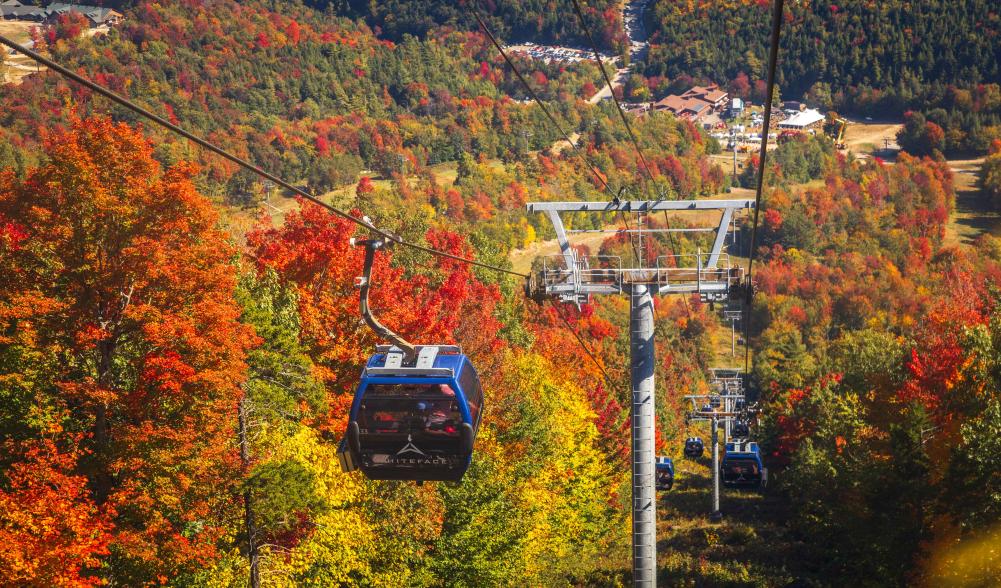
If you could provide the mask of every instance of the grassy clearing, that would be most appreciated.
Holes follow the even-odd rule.
[[[887,148],[894,150],[899,148],[896,142],[896,135],[904,125],[897,123],[880,123],[856,121],[851,121],[845,132],[844,142],[849,150],[859,153],[877,154]]]
[[[1001,236],[1001,215],[991,209],[983,197],[978,184],[982,159],[974,160],[958,160],[950,161],[950,166],[953,172],[956,191],[956,209],[946,227],[946,243],[969,246],[982,234],[986,233],[996,236]]]
[[[269,205],[262,201],[257,206],[245,208],[229,206],[220,206],[222,224],[231,235],[235,241],[241,244],[245,243],[246,233],[256,226],[262,214],[269,214],[274,225],[282,225],[284,214],[298,209],[298,204],[294,198],[273,194]],[[356,205],[358,181],[363,177],[369,177],[376,190],[393,190],[393,181],[379,176],[375,171],[363,170],[354,182],[339,187],[318,196],[320,200],[343,210],[348,210]],[[446,188],[451,187],[457,179],[457,162],[452,161],[430,166],[437,183]],[[504,164],[499,160],[490,160],[485,164],[495,171],[504,169]],[[416,177],[412,176],[407,179],[414,186],[418,181]],[[0,25],[6,24],[0,20]],[[526,263],[531,264],[531,259]]]
[[[7,82],[19,84],[25,76],[47,68],[37,66],[35,62],[22,54],[12,55],[7,53],[8,49],[4,46],[0,51],[4,52],[3,64],[0,68],[0,83]],[[34,23],[15,21],[0,21],[0,34],[1,34],[20,44],[26,44],[30,39],[30,30],[38,25]]]
[[[658,583],[664,586],[749,586],[760,587],[785,586],[803,575],[789,554],[795,553],[796,545],[791,541],[784,525],[785,513],[779,498],[766,492],[721,489],[721,511],[725,514],[721,523],[710,523],[708,516],[711,506],[711,458],[708,454],[698,461],[676,460],[678,476],[674,489],[661,495],[658,511]]]

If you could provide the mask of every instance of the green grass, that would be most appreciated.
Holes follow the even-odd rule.
[[[963,245],[970,245],[982,234],[987,233],[996,237],[1001,236],[1001,215],[994,211],[983,196],[978,185],[980,160],[950,162],[953,170],[956,189],[956,208],[946,227],[946,238],[948,242]]]
[[[785,515],[781,499],[768,491],[734,490],[723,488],[721,492],[721,511],[725,514],[721,523],[710,523],[711,495],[710,460],[705,457],[699,461],[677,460],[678,477],[673,490],[661,494],[658,512],[658,583],[663,586],[703,586],[766,587],[787,585],[800,575],[791,566],[795,563],[796,543],[791,540],[783,523]]]

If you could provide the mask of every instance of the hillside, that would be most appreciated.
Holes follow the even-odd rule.
[[[991,2],[980,0],[870,3],[860,0],[841,2],[799,2],[786,4],[777,79],[782,98],[799,99],[803,96],[820,107],[883,118],[900,117],[909,109],[919,111],[945,130],[943,151],[984,154],[1001,121],[1001,65],[1001,17]],[[707,79],[728,84],[739,95],[761,99],[772,11],[768,2],[670,2],[663,0],[654,3],[650,11],[651,49],[642,71],[648,76],[662,76],[668,80]]]
[[[422,36],[441,25],[476,31],[479,27],[471,14],[473,10],[481,10],[496,34],[509,41],[529,40],[537,43],[586,45],[586,38],[576,24],[572,6],[568,3],[554,3],[542,0],[502,1],[480,4],[473,2],[455,2],[435,0],[403,1],[395,0],[375,3],[358,0],[337,1],[325,0],[312,0],[306,3],[321,8],[332,8],[337,14],[365,19],[370,26],[377,27],[389,38],[399,40],[406,34]],[[608,0],[590,2],[586,15],[589,28],[595,32],[597,41],[605,48],[624,49],[625,43],[618,3]]]
[[[341,208],[343,215],[288,196],[249,173],[46,71],[0,86],[0,535],[0,584],[39,586],[623,586],[631,581],[630,330],[628,296],[597,296],[579,306],[525,298],[524,277],[504,272],[539,267],[534,254],[555,253],[554,230],[545,215],[524,212],[530,201],[750,197],[754,168],[731,178],[716,157],[721,147],[695,121],[658,111],[631,118],[642,160],[611,101],[587,101],[601,74],[592,64],[514,60],[562,128],[553,126],[460,5],[442,2],[310,2],[164,0],[126,4],[126,23],[92,37],[60,20],[39,38],[50,57]],[[908,114],[893,162],[839,151],[823,133],[793,135],[770,149],[758,226],[744,213],[737,218],[732,260],[754,259],[754,293],[711,305],[694,296],[657,296],[654,301],[656,454],[675,458],[678,483],[658,500],[658,580],[668,586],[977,586],[1001,578],[1001,561],[988,549],[1001,528],[1001,484],[995,457],[1001,450],[1001,240],[975,227],[971,211],[998,194],[1001,142],[983,162],[952,166],[935,151],[977,149],[992,120],[998,47],[980,38],[925,68],[883,71],[885,84],[913,86],[956,107]],[[768,11],[761,5],[658,1],[648,10],[659,23],[640,83],[656,88],[700,76],[756,82],[764,40],[750,42]],[[927,23],[893,2],[882,9],[805,4],[790,8],[789,56],[813,33],[832,53],[802,46],[800,58],[829,60],[809,78],[806,63],[783,65],[782,92],[812,91],[850,69],[839,92],[859,110],[874,105],[864,69],[888,61],[877,49],[841,39],[890,18],[926,35],[973,33],[934,1],[915,10]],[[748,344],[748,390],[762,410],[749,426],[770,473],[767,488],[723,492],[723,522],[709,520],[709,465],[681,457],[685,438],[709,433],[688,421],[685,395],[708,393],[710,368],[741,364]],[[362,368],[382,340],[360,318],[358,281],[363,271],[361,215],[403,241],[378,251],[369,301],[378,319],[414,343],[460,345],[484,390],[480,404],[457,372],[428,384],[378,382],[355,404]],[[475,441],[474,453],[434,453],[468,468],[459,482],[376,480],[341,468],[338,449],[352,418],[371,436],[391,430],[408,444],[393,455]],[[709,250],[714,234],[696,229],[718,213],[648,215],[642,243],[625,233],[583,235],[580,252],[623,264]],[[567,41],[581,35],[568,5],[534,2],[491,5],[489,22],[507,36]],[[584,232],[620,226],[626,214],[566,214],[567,228]],[[615,44],[619,7],[600,1],[587,11],[611,27],[600,42]],[[733,332],[722,311],[744,302],[747,340]],[[989,7],[970,1],[962,8],[982,17],[985,37],[994,27]],[[553,149],[563,130],[575,137],[577,148]],[[670,55],[679,44],[692,50],[682,63]],[[942,115],[960,123],[934,131]],[[859,128],[852,147],[873,140]]]

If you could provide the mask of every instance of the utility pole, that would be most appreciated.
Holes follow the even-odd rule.
[[[545,213],[552,222],[561,251],[555,258],[543,258],[542,270],[528,278],[526,293],[538,302],[552,297],[561,302],[579,305],[587,302],[593,294],[626,294],[630,296],[631,408],[633,585],[645,588],[655,588],[657,569],[656,561],[655,418],[655,365],[653,296],[670,294],[689,295],[696,293],[706,302],[721,302],[729,299],[731,286],[739,285],[743,279],[743,267],[730,264],[728,255],[721,253],[729,224],[735,211],[754,208],[755,202],[751,199],[724,200],[580,202],[537,202],[528,204],[528,211]],[[635,267],[623,268],[619,257],[581,255],[570,245],[560,212],[640,214],[636,228],[625,231],[642,235],[645,217],[655,211],[676,211],[693,211],[718,210],[722,212],[712,249],[707,253],[666,256],[652,260],[643,260],[641,250]]]
[[[733,182],[736,182],[737,176],[737,151],[736,134],[734,130],[731,130],[731,136],[730,140],[732,145],[732,152],[733,170],[732,174],[733,178]]]
[[[724,445],[730,440],[731,432],[731,419],[726,419],[724,422],[724,432],[723,441]],[[724,412],[728,413],[732,412],[731,400],[728,394],[723,396],[723,408]]]

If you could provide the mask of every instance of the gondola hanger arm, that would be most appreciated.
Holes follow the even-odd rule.
[[[372,313],[369,303],[369,291],[372,285],[372,272],[376,251],[392,244],[392,240],[378,239],[358,239],[352,238],[350,242],[352,246],[365,246],[365,258],[362,276],[356,278],[355,285],[360,289],[360,310],[365,323],[381,337],[387,339],[404,353],[404,361],[408,363],[416,358],[416,347],[398,334],[379,322]]]

